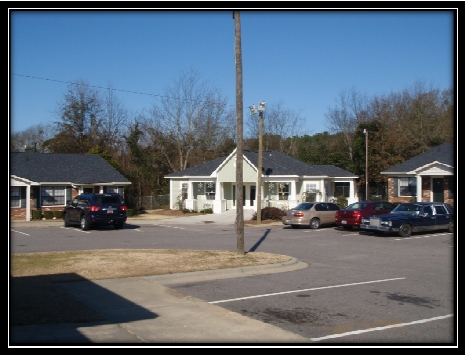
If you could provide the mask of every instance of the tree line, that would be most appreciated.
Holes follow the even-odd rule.
[[[57,107],[57,121],[50,124],[40,124],[10,135],[9,151],[36,151],[40,153],[86,153],[99,154],[132,182],[124,193],[137,209],[138,197],[169,194],[169,183],[163,176],[230,154],[236,147],[236,115],[219,88],[201,80],[200,74],[194,69],[180,75],[148,111],[129,113],[110,86],[103,93],[93,88],[83,79],[69,85]],[[357,183],[361,190],[365,185],[365,130],[368,134],[369,187],[371,193],[385,195],[387,180],[380,172],[443,143],[453,143],[455,131],[455,105],[453,89],[440,90],[418,82],[401,92],[367,98],[355,89],[340,92],[333,107],[328,108],[324,121],[327,132],[312,134],[311,129],[305,129],[305,120],[301,113],[287,108],[283,102],[267,103],[263,129],[263,150],[279,151],[313,165],[335,165],[360,177]],[[258,150],[258,120],[251,115],[246,122],[244,137],[244,150]]]

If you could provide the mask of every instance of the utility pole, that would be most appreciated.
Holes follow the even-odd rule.
[[[370,200],[369,199],[369,191],[368,172],[368,132],[365,128],[363,132],[365,134],[365,138],[366,154],[365,171],[366,189],[366,201]]]
[[[261,192],[262,188],[262,168],[263,144],[262,140],[263,134],[263,110],[259,111],[259,141],[258,160],[257,189],[257,225],[261,224],[262,214],[261,212],[262,208],[261,206],[262,198]]]
[[[263,153],[262,149],[263,145],[262,138],[263,140],[263,116],[265,109],[266,103],[267,102],[263,101],[258,104],[259,128],[259,144],[258,155],[257,178],[257,224],[261,224],[261,206],[262,198],[261,194],[262,180],[262,159]],[[249,106],[251,115],[254,116],[258,113],[255,105]]]
[[[244,244],[244,226],[243,203],[243,104],[242,81],[242,64],[241,41],[240,11],[233,11],[233,18],[235,22],[235,53],[236,75],[236,109],[237,131],[236,165],[236,222],[237,244],[237,253],[241,255],[245,255]]]

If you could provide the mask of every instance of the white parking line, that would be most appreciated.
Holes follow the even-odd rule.
[[[407,237],[408,238],[398,238],[394,239],[395,241],[402,240],[420,239],[432,237],[439,236],[451,235],[453,233],[438,233],[440,234],[423,235]]]
[[[266,294],[239,298],[222,300],[209,302],[211,304],[230,302],[256,298],[266,297],[293,293],[311,291],[334,288],[351,286],[383,282],[389,281],[400,280],[405,279],[405,276],[400,278],[386,279],[362,282],[349,284],[336,285],[332,286],[327,286],[314,288],[299,290],[288,291],[276,293]]]
[[[78,232],[86,233],[88,234],[92,232],[86,231],[81,230],[83,229],[78,229],[71,227],[61,227],[59,228],[70,230],[74,230]]]
[[[330,335],[317,338],[309,338],[313,341],[318,341],[343,337],[357,334],[361,334],[375,331],[384,330],[401,327],[429,322],[449,318],[453,316],[453,314],[447,314],[449,315],[435,317],[427,319],[419,320],[406,323],[395,324],[387,326],[371,328],[362,330],[358,330],[344,333]]]
[[[14,230],[10,230],[13,232],[19,233],[27,236],[29,236],[31,235],[23,232],[22,232]]]
[[[164,225],[160,224],[159,226],[170,228],[176,229],[180,229],[183,230],[187,228],[181,227],[166,225]]]

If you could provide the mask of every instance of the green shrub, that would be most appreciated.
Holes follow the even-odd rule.
[[[126,210],[127,217],[130,217],[134,215],[134,209],[127,209],[127,212]]]
[[[336,199],[336,204],[342,209],[347,207],[348,205],[348,201],[346,197],[342,196],[338,196]]]
[[[61,211],[53,211],[53,216],[57,219],[62,219],[63,217],[63,213],[65,212]]]
[[[207,214],[211,214],[213,213],[213,209],[211,208],[208,208],[201,210],[200,213]]]
[[[33,210],[32,213],[32,219],[34,220],[38,220],[42,219],[42,211],[40,210]]]
[[[261,210],[261,220],[281,220],[282,217],[286,215],[286,212],[276,207],[266,207]],[[251,220],[257,220],[257,212],[254,212],[253,216],[252,216]]]
[[[44,218],[47,219],[53,219],[54,216],[53,211],[44,211],[43,214]]]

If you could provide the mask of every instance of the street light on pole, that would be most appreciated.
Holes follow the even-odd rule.
[[[366,154],[365,171],[366,189],[366,199],[368,202],[369,198],[369,192],[368,173],[368,132],[365,128],[363,131],[363,132],[365,135],[365,142]]]
[[[261,224],[261,205],[262,199],[261,195],[262,179],[262,152],[263,120],[263,115],[267,102],[263,101],[258,104],[259,128],[259,148],[258,152],[257,183],[257,224]],[[257,110],[254,105],[250,105],[250,112],[253,117],[257,114]]]

